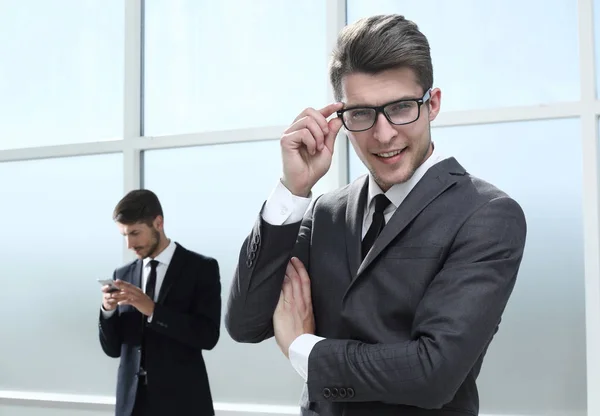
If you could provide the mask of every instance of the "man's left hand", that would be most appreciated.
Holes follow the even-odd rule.
[[[131,305],[137,309],[140,312],[146,316],[150,316],[153,314],[155,305],[154,301],[147,296],[140,288],[127,282],[118,279],[115,284],[121,291],[113,293],[113,297],[118,301],[118,305]]]
[[[297,258],[293,257],[288,264],[284,281],[279,301],[274,314],[273,320],[274,332],[277,343],[284,355],[289,358],[289,347],[297,337],[305,333],[314,334],[315,330],[315,326],[310,287],[310,279],[307,271],[301,261]]]

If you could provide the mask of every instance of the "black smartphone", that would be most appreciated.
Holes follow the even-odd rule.
[[[103,286],[107,285],[110,286],[108,293],[119,291],[120,289],[114,285],[114,280],[110,279],[97,279],[98,282]]]

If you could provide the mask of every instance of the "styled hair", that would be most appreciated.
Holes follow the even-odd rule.
[[[411,68],[415,74],[418,84],[422,87],[424,92],[433,86],[433,72],[429,42],[423,33],[419,30],[417,25],[403,16],[395,15],[379,15],[363,18],[343,28],[338,37],[337,43],[332,55],[329,66],[330,78],[336,101],[342,101],[342,79],[349,74],[359,72],[370,74],[376,74],[390,69],[403,68]]]
[[[126,225],[130,225],[138,223],[144,223],[149,226],[152,226],[153,222],[157,216],[163,216],[163,211],[158,197],[150,190],[141,189],[139,190],[134,190],[128,193],[119,201],[114,210],[113,215],[114,221]]]

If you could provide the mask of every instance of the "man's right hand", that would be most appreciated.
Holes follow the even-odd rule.
[[[342,121],[338,117],[334,117],[328,123],[327,118],[343,107],[343,103],[333,103],[319,110],[307,108],[295,119],[293,124],[285,131],[281,139],[283,170],[282,184],[295,196],[308,197],[312,188],[329,169],[331,164],[335,139],[342,125]]]
[[[110,286],[106,285],[102,287],[103,296],[103,300],[102,304],[104,309],[107,311],[111,311],[117,308],[117,300],[113,298],[112,297],[112,293],[107,292],[110,290]],[[112,292],[115,293],[119,293],[117,292]]]

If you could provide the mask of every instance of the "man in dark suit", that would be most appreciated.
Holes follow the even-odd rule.
[[[217,343],[220,335],[221,289],[219,267],[216,260],[193,252],[165,237],[162,208],[157,196],[149,190],[136,190],[127,194],[117,205],[114,211],[114,218],[130,249],[134,250],[138,259],[116,270],[113,277],[119,290],[111,292],[109,286],[103,286],[103,301],[100,314],[99,335],[103,351],[110,357],[120,357],[117,388],[116,416],[145,415],[192,415],[203,416],[214,415],[210,386],[201,350],[211,350]]]
[[[330,76],[337,102],[319,110],[309,108],[303,111],[281,137],[283,176],[267,200],[248,238],[243,242],[228,304],[225,327],[237,342],[256,343],[275,336],[279,347],[306,382],[301,406],[303,415],[340,416],[370,415],[437,416],[478,415],[479,403],[476,382],[486,350],[497,330],[518,273],[526,239],[526,221],[520,205],[501,190],[467,172],[455,158],[438,155],[431,137],[430,124],[440,111],[441,91],[433,86],[433,74],[428,42],[415,24],[398,15],[366,17],[342,30],[330,66]],[[319,196],[310,207],[312,186],[330,169],[335,138],[342,125],[369,174],[342,188]]]

